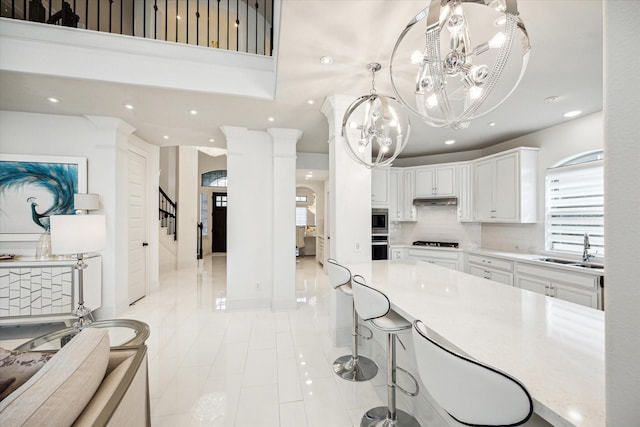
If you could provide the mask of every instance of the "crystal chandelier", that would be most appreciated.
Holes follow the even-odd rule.
[[[369,94],[357,98],[347,109],[344,115],[342,125],[342,133],[348,154],[356,161],[369,168],[389,165],[399,155],[406,145],[410,134],[410,124],[408,115],[404,108],[392,97],[377,94],[375,87],[375,73],[381,69],[381,65],[377,63],[371,63],[367,65],[367,69],[372,75],[372,86]]]
[[[517,0],[431,0],[429,5],[414,17],[405,28],[396,42],[391,58],[390,70],[392,87],[399,101],[431,126],[459,129],[468,127],[471,120],[487,114],[504,102],[516,88],[526,70],[530,49],[528,36],[517,10]]]

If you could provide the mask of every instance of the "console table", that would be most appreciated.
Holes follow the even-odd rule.
[[[33,257],[24,257],[0,261],[0,325],[10,325],[34,323],[61,322],[76,318],[72,313],[77,304],[78,286],[77,272],[73,268],[77,261],[69,257],[55,257],[45,260],[37,260]],[[87,267],[84,271],[84,293],[85,305],[93,310],[101,307],[102,280],[101,256],[93,255],[83,258]]]

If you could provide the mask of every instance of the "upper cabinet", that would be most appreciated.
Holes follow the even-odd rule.
[[[377,207],[389,207],[389,167],[386,168],[375,168],[371,170],[372,198],[372,206]]]
[[[458,193],[457,191],[458,198],[457,209],[459,222],[474,222],[473,199],[472,172],[473,171],[471,163],[460,163],[457,168],[458,176]]]
[[[416,221],[416,210],[413,204],[414,193],[413,188],[415,172],[412,170],[405,170],[397,168],[391,168],[389,175],[389,215],[390,221]]]
[[[475,183],[473,197],[475,212],[475,221],[483,222],[536,223],[536,202],[537,148],[518,148],[480,159],[474,162],[475,176]]]
[[[456,196],[456,165],[437,165],[439,166],[417,168],[415,171],[416,175],[415,180],[415,196],[419,198],[424,197],[449,197]]]

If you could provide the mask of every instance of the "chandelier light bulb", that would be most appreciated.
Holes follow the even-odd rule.
[[[401,153],[408,141],[410,130],[410,124],[407,111],[398,104],[395,98],[377,94],[375,90],[375,73],[381,69],[380,63],[367,64],[367,69],[372,75],[372,87],[369,94],[357,98],[347,109],[344,115],[342,125],[342,134],[348,154],[355,161],[369,168],[391,165],[392,161]]]
[[[517,0],[430,0],[428,6],[416,14],[409,22],[397,40],[391,56],[390,73],[392,86],[396,99],[430,126],[460,129],[467,127],[472,120],[485,115],[497,108],[513,93],[523,76],[528,62],[530,47],[528,35],[517,9]],[[415,76],[414,82],[405,77],[411,75]]]

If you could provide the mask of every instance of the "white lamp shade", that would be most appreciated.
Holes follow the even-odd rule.
[[[105,220],[105,216],[101,215],[55,215],[50,217],[50,229],[52,245],[52,254],[59,255],[76,254],[80,254],[102,250],[105,245],[105,237],[106,233]]]
[[[74,210],[97,210],[100,208],[99,195],[91,193],[78,193],[74,195]]]

